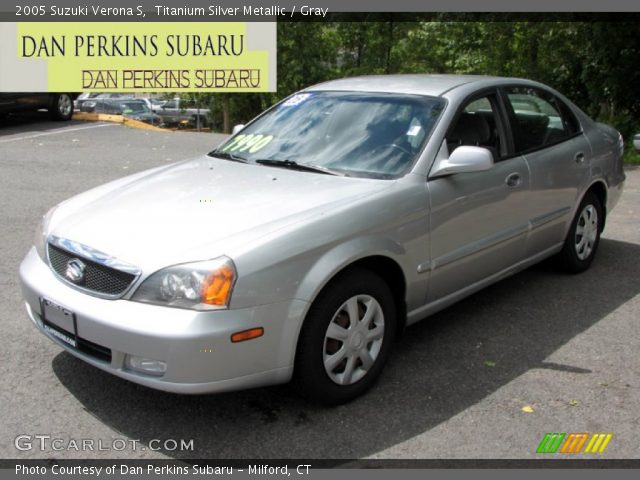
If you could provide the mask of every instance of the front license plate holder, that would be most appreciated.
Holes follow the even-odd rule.
[[[43,329],[50,335],[75,348],[77,347],[77,328],[75,314],[70,310],[46,298],[41,298],[40,300],[43,324]]]

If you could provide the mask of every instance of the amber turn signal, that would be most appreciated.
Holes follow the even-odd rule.
[[[260,327],[250,329],[238,332],[231,335],[231,341],[234,343],[245,341],[260,337],[264,334],[264,328]]]
[[[202,285],[201,296],[202,302],[211,305],[224,306],[228,304],[229,297],[233,286],[234,278],[234,270],[230,265],[224,264],[207,276]]]

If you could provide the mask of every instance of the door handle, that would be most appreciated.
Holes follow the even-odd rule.
[[[577,152],[574,157],[575,162],[579,164],[583,163],[585,160],[585,156],[583,152]]]
[[[521,178],[519,173],[515,172],[510,174],[506,177],[505,182],[507,186],[513,188],[518,187],[521,183]]]

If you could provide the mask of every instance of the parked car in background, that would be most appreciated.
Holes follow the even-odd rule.
[[[150,108],[155,111],[156,109],[160,108],[166,104],[168,100],[162,99],[153,98],[149,98],[148,100],[150,104]]]
[[[82,360],[116,376],[156,389],[182,393],[219,392],[286,382],[293,379],[308,398],[333,405],[352,400],[372,386],[381,373],[398,331],[481,289],[552,255],[567,272],[584,272],[594,260],[606,219],[623,192],[623,137],[611,127],[595,122],[564,96],[543,84],[522,79],[475,76],[397,75],[343,79],[320,84],[291,95],[249,123],[208,155],[136,174],[90,190],[49,210],[36,233],[36,243],[21,264],[20,275],[28,316],[41,333]]]
[[[83,111],[83,106],[86,102],[90,102],[99,99],[105,100],[108,99],[125,99],[134,98],[132,94],[128,93],[94,93],[84,93],[80,94],[74,103],[76,110]]]
[[[208,119],[209,109],[203,108],[185,108],[184,103],[180,98],[175,98],[154,109],[154,111],[163,118],[165,125],[170,126],[187,126],[193,128],[206,128],[209,123]]]
[[[640,134],[636,134],[633,141],[634,147],[636,151],[640,152]]]
[[[111,93],[89,92],[85,92],[78,96],[74,103],[76,110],[83,111],[82,107],[85,102],[89,102],[98,99],[136,99],[145,101],[151,110],[159,108],[167,102],[167,100],[148,97],[142,97],[136,96],[130,93]]]
[[[44,109],[48,110],[51,119],[64,121],[70,120],[73,114],[73,102],[78,94],[72,93],[0,93],[0,114],[14,113]]]
[[[138,100],[142,100],[145,101],[150,109],[155,112],[159,108],[167,102],[167,100],[159,99],[148,97],[133,97]]]
[[[122,99],[104,99],[99,98],[95,99],[88,99],[82,104],[82,112],[100,113],[116,115],[123,115],[129,118],[158,126],[162,125],[163,121],[161,117],[153,112],[149,107],[147,101],[143,99],[128,98]]]
[[[81,111],[81,108],[84,102],[90,99],[96,98],[96,97],[101,94],[97,93],[83,92],[76,98],[74,102],[74,106],[75,110]]]

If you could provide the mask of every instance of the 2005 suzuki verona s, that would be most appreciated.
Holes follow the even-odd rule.
[[[292,95],[254,119],[208,155],[129,176],[73,197],[47,212],[20,270],[27,312],[36,327],[57,344],[88,363],[120,377],[152,388],[179,393],[217,392],[286,382],[293,378],[308,397],[331,404],[349,401],[367,390],[380,375],[397,331],[478,290],[553,254],[568,271],[583,272],[593,260],[606,217],[621,195],[625,178],[622,166],[623,141],[618,131],[590,119],[564,96],[542,84],[520,79],[473,76],[400,75],[348,78],[317,85]]]

